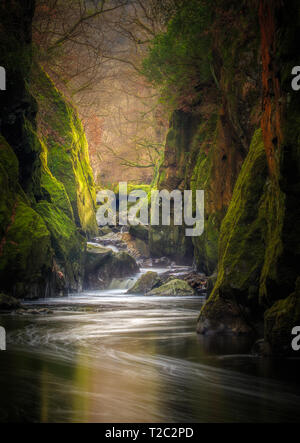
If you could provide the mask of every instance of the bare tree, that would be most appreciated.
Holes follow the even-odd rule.
[[[164,29],[165,24],[179,0],[37,0],[37,9],[34,25],[34,37],[39,49],[38,54],[39,60],[56,83],[77,106],[88,136],[92,164],[96,178],[103,176],[103,172],[118,175],[122,174],[140,177],[150,180],[151,172],[161,155],[161,150],[151,149],[163,145],[167,124],[167,118],[158,102],[158,94],[141,75],[141,63],[153,38]],[[150,171],[141,175],[137,170],[141,169]]]

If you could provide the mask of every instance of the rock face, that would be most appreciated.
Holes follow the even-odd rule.
[[[209,329],[208,324],[210,324],[212,329],[220,329],[212,325],[218,323],[227,325],[221,330],[237,334],[251,331],[250,323],[254,329],[255,323],[261,320],[259,301],[259,280],[264,258],[264,244],[262,240],[266,222],[264,207],[264,202],[261,198],[267,179],[267,163],[261,130],[258,130],[254,135],[250,150],[241,170],[228,211],[222,223],[219,244],[219,253],[218,278],[210,299],[201,312],[198,324],[198,331],[203,333]],[[239,305],[233,304],[233,300],[238,301]]]
[[[195,295],[194,291],[189,284],[184,281],[177,279],[173,279],[167,283],[155,289],[154,289],[146,294],[148,296],[191,296]]]
[[[214,83],[198,85],[202,97],[193,110],[176,110],[172,116],[166,144],[164,162],[160,169],[158,185],[159,189],[205,189],[205,232],[201,237],[193,239],[193,245],[184,236],[183,229],[176,227],[155,227],[150,230],[150,248],[153,255],[174,257],[177,251],[181,261],[194,257],[198,270],[210,275],[219,272],[210,297],[200,313],[197,331],[203,334],[253,334],[264,339],[269,352],[278,355],[290,354],[291,348],[291,327],[300,324],[298,278],[300,274],[300,164],[299,153],[300,109],[299,94],[291,89],[292,68],[299,65],[295,43],[300,25],[299,16],[299,2],[292,0],[288,8],[279,0],[258,0],[253,2],[219,2],[213,25],[214,35],[211,48]]]
[[[185,230],[181,227],[153,227],[150,231],[150,251],[155,256],[167,256],[181,262],[195,259],[198,270],[210,275],[217,269],[218,259],[218,242],[221,224],[231,201],[233,190],[243,162],[248,152],[253,133],[259,126],[261,87],[261,68],[258,62],[260,49],[258,16],[254,8],[246,2],[236,4],[236,8],[228,6],[228,2],[219,2],[215,26],[218,31],[212,44],[213,62],[215,81],[208,84],[198,85],[201,92],[200,102],[192,110],[178,110],[174,112],[170,122],[170,128],[166,142],[164,161],[160,169],[158,185],[159,189],[175,190],[196,189],[205,191],[205,230],[203,236],[192,239],[185,237]],[[230,22],[222,21],[222,12],[231,16]],[[233,34],[232,21],[235,25]],[[248,17],[245,21],[240,17]]]
[[[0,43],[1,61],[7,72],[7,91],[1,91],[0,122],[0,180],[3,192],[0,197],[0,289],[19,298],[33,298],[64,293],[68,290],[76,291],[82,287],[85,237],[96,233],[94,182],[90,171],[86,140],[82,127],[75,110],[56,89],[42,69],[38,67],[32,68],[31,45],[31,24],[34,11],[34,0],[23,1],[8,1],[0,5]]]
[[[143,275],[128,292],[128,294],[145,294],[150,292],[154,287],[160,283],[159,275],[155,272],[151,272],[151,271]]]
[[[300,242],[299,222],[300,218],[298,201],[300,196],[299,125],[300,108],[298,95],[292,92],[290,72],[296,64],[294,42],[300,25],[297,2],[292,1],[287,9],[278,1],[270,2],[261,0],[259,11],[262,45],[262,57],[263,111],[261,121],[262,131],[257,131],[254,135],[251,146],[235,188],[228,212],[222,224],[219,246],[219,273],[216,285],[210,298],[201,311],[198,326],[199,333],[210,333],[223,327],[227,333],[252,333],[265,338],[265,347],[269,353],[281,356],[291,354],[291,334],[293,327],[300,324],[299,297],[299,264]]]
[[[87,252],[85,271],[85,275],[84,288],[92,290],[103,289],[107,288],[114,278],[122,278],[131,276],[135,274],[139,271],[139,267],[133,257],[124,252],[118,253],[114,253],[110,250],[101,248],[97,248],[97,250]]]

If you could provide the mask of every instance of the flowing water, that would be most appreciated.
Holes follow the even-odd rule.
[[[300,391],[297,379],[300,368],[298,360],[271,361],[254,357],[248,354],[250,344],[246,339],[198,337],[195,333],[195,325],[203,300],[199,298],[156,298],[126,295],[126,288],[134,282],[119,282],[122,289],[116,289],[118,282],[114,281],[110,290],[79,294],[64,298],[43,300],[34,303],[34,307],[51,309],[52,313],[45,314],[7,315],[0,316],[0,325],[5,326],[8,334],[8,350],[0,353],[0,421],[69,422],[260,422],[300,421]]]

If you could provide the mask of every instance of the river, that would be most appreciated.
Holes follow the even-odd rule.
[[[133,282],[114,283],[112,287],[119,285],[123,289],[110,289],[105,291],[87,292],[56,299],[46,299],[31,303],[34,308],[48,307],[52,312],[48,314],[0,315],[0,324],[6,328],[8,337],[7,352],[0,352],[0,422],[155,422],[291,422],[300,420],[300,389],[298,381],[300,368],[298,360],[274,361],[254,357],[249,354],[249,343],[246,339],[225,337],[198,337],[195,332],[195,325],[203,300],[199,298],[159,298],[126,295],[126,287]]]

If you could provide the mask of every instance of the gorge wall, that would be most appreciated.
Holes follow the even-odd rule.
[[[291,330],[300,321],[299,274],[300,221],[299,206],[299,95],[291,89],[292,68],[298,65],[296,45],[300,22],[298,2],[268,1],[239,2],[227,23],[216,20],[213,47],[214,84],[203,85],[202,102],[191,112],[176,111],[172,118],[166,145],[165,160],[160,172],[160,188],[204,189],[206,197],[205,234],[193,241],[193,247],[171,227],[164,238],[168,246],[165,254],[172,255],[177,248],[182,258],[194,254],[198,269],[209,274],[217,271],[218,277],[210,297],[200,313],[197,329],[200,334],[250,334],[265,339],[265,351],[285,356],[291,352]],[[155,252],[163,243],[154,230],[151,247]],[[219,2],[221,8],[226,12],[225,2]]]
[[[83,266],[86,238],[98,232],[95,217],[95,194],[93,178],[89,162],[88,149],[84,132],[76,111],[57,90],[42,68],[33,64],[31,30],[35,4],[33,0],[5,1],[0,4],[0,44],[1,64],[6,68],[7,82],[7,90],[0,93],[0,180],[2,189],[0,200],[0,291],[22,298],[47,296],[81,288],[83,276]]]

